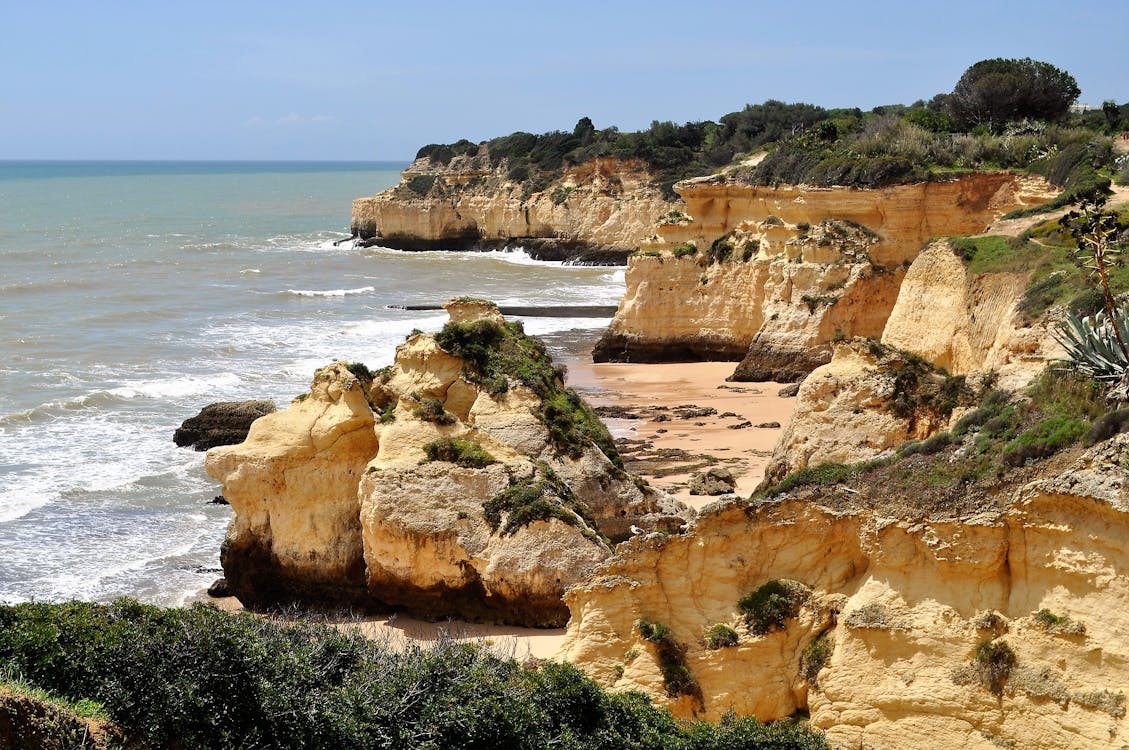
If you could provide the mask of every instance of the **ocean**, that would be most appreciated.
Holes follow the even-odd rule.
[[[204,454],[173,445],[172,432],[207,403],[270,398],[281,408],[306,389],[315,369],[337,357],[379,367],[392,362],[395,347],[414,329],[438,330],[447,317],[440,311],[404,311],[389,306],[437,304],[453,296],[475,295],[513,306],[616,305],[624,292],[623,268],[571,266],[533,261],[520,248],[486,253],[402,252],[381,248],[356,248],[348,239],[351,199],[394,186],[405,163],[0,162],[0,602],[79,599],[105,601],[122,595],[165,606],[184,605],[219,576],[219,548],[232,511],[209,502],[221,488],[202,471]],[[526,318],[526,330],[534,335],[604,327],[606,318]]]

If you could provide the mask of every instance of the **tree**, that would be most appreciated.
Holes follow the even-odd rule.
[[[979,61],[966,70],[947,99],[946,106],[950,115],[959,126],[969,128],[984,124],[995,131],[1011,120],[1026,118],[1054,120],[1063,116],[1081,93],[1073,76],[1051,64],[1030,59],[996,59]]]

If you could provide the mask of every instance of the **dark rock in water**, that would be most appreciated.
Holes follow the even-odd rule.
[[[801,382],[792,383],[780,389],[777,395],[782,398],[797,397],[802,380]]]
[[[217,402],[204,407],[198,415],[184,421],[173,437],[175,444],[180,447],[192,446],[199,451],[205,451],[213,447],[241,443],[246,439],[251,423],[260,417],[277,410],[273,402],[256,400],[241,402]]]
[[[689,483],[689,490],[691,495],[703,495],[714,496],[732,493],[736,486],[736,481],[731,472],[727,469],[720,467],[713,467],[692,476]]]
[[[760,423],[756,425],[757,428],[774,429],[782,427],[780,423],[775,421]]]
[[[218,578],[207,590],[208,596],[215,598],[223,598],[232,596],[233,594],[227,582],[226,578]]]
[[[212,500],[208,502],[208,504],[223,505],[229,505],[228,501],[224,497],[223,495],[216,495]]]

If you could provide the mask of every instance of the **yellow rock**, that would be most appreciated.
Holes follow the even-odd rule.
[[[560,655],[614,690],[642,689],[680,714],[718,718],[730,709],[770,721],[807,708],[814,726],[826,730],[831,746],[902,749],[951,747],[1120,748],[1126,743],[1125,687],[1129,682],[1129,510],[1128,439],[1122,435],[1087,452],[1068,470],[1021,487],[1003,512],[946,521],[909,521],[883,517],[877,510],[839,511],[795,499],[749,507],[737,500],[708,506],[686,535],[638,540],[621,546],[590,580],[565,595],[572,617]],[[745,629],[736,601],[770,579],[792,578],[812,588],[812,595],[784,630],[755,637]],[[701,688],[703,702],[668,698],[652,649],[633,624],[640,618],[663,622],[688,649],[685,662]],[[977,672],[979,644],[1007,643],[1016,658],[997,696]],[[821,632],[834,644],[813,685],[800,672],[804,648]],[[741,633],[737,646],[709,651],[701,639],[715,623],[728,623]],[[1034,615],[1045,608],[1069,624],[1051,626]]]

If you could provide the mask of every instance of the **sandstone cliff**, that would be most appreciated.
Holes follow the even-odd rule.
[[[401,184],[376,196],[354,200],[352,211],[352,234],[386,247],[409,250],[432,249],[458,250],[522,246],[539,259],[620,264],[651,230],[656,219],[674,206],[665,199],[653,175],[641,161],[600,158],[567,170],[557,182],[534,187],[509,179],[504,167],[492,167],[487,154],[456,157],[444,166],[426,157],[415,161],[403,172]]]
[[[628,261],[627,291],[616,317],[594,353],[598,360],[660,361],[687,358],[743,359],[733,378],[740,380],[796,380],[830,359],[833,338],[880,335],[893,308],[904,270],[929,237],[977,233],[1004,211],[1050,198],[1047,183],[1006,173],[980,173],[945,182],[924,183],[872,190],[838,188],[762,187],[733,184],[720,177],[686,181],[675,186],[685,202],[684,213],[665,216],[650,244]],[[706,250],[729,244],[738,250],[716,269],[707,263]],[[701,254],[672,258],[670,248],[686,247],[692,243]]]
[[[931,244],[911,264],[880,335],[879,352],[892,348],[913,354],[953,375],[969,375],[974,381],[991,371],[1006,390],[1018,390],[1027,384],[1061,350],[1050,334],[1048,320],[1025,326],[1018,321],[1016,309],[1028,284],[1024,273],[972,274],[945,241]],[[823,462],[847,463],[871,458],[910,439],[923,438],[949,425],[948,416],[919,419],[913,414],[896,415],[891,409],[897,372],[879,362],[874,347],[861,341],[834,343],[832,361],[815,369],[801,384],[792,419],[781,435],[765,477],[776,482],[792,471]]]
[[[439,337],[463,357],[444,349],[431,334],[416,334],[398,349],[394,365],[374,375],[361,365],[333,364],[317,371],[310,392],[281,411],[256,420],[244,444],[212,449],[205,460],[208,473],[221,482],[235,514],[224,543],[222,561],[231,590],[251,607],[291,600],[359,606],[392,605],[432,618],[453,616],[539,626],[561,625],[568,614],[560,595],[611,553],[606,540],[625,538],[632,523],[652,527],[681,509],[634,481],[608,458],[616,454],[605,429],[571,391],[565,390],[543,349],[504,321],[493,306],[475,301],[449,304],[452,321]]]
[[[1124,746],[1129,616],[1129,553],[1122,542],[1129,531],[1128,439],[1122,435],[1009,490],[999,508],[960,518],[899,517],[829,489],[823,501],[786,500],[755,505],[732,501],[708,507],[685,535],[632,540],[565,597],[573,616],[561,655],[616,690],[642,689],[680,713],[716,718],[731,710],[769,720],[806,709],[834,746],[878,748],[1087,748]],[[768,627],[753,627],[764,597],[741,612],[738,602],[773,581],[787,581],[795,606]],[[662,649],[642,636],[653,631],[660,622],[683,650]],[[721,624],[732,630],[732,639],[710,639],[710,631]],[[686,672],[671,668],[672,656]]]

